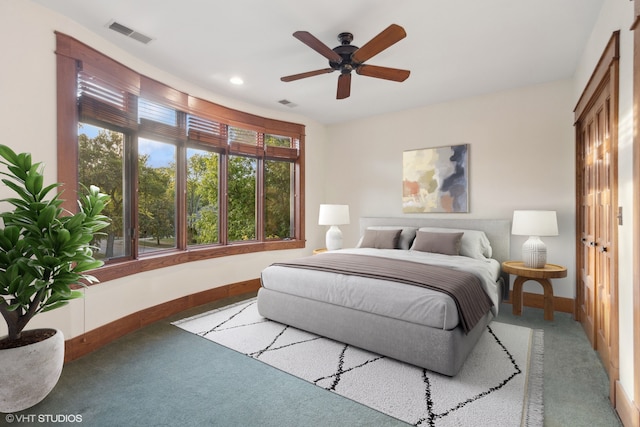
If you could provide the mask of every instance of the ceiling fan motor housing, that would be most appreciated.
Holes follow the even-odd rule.
[[[335,70],[339,70],[343,74],[347,74],[354,70],[359,64],[354,63],[352,60],[352,54],[359,48],[350,44],[353,39],[353,34],[348,32],[343,32],[338,35],[338,39],[342,44],[332,49],[336,53],[341,56],[342,60],[340,63],[333,61],[329,61],[329,65]]]

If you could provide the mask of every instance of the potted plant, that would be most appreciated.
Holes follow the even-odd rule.
[[[78,200],[79,211],[73,214],[63,209],[59,191],[48,200],[47,195],[60,187],[60,182],[45,186],[42,163],[33,163],[29,153],[17,154],[7,146],[0,144],[0,163],[6,166],[7,171],[1,172],[3,182],[16,196],[0,200],[13,206],[12,210],[0,213],[3,225],[0,229],[0,312],[7,323],[8,335],[0,338],[0,412],[15,412],[31,407],[45,398],[59,380],[64,359],[64,336],[58,329],[38,329],[25,331],[25,327],[35,315],[64,306],[72,299],[83,296],[76,286],[97,280],[85,272],[101,266],[103,262],[94,258],[94,237],[109,224],[108,218],[101,214],[109,198],[93,186]]]

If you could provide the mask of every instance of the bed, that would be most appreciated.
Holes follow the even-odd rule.
[[[270,265],[261,272],[261,287],[258,292],[258,310],[263,317],[450,376],[456,375],[487,325],[498,313],[500,301],[508,290],[508,277],[500,269],[501,263],[509,258],[510,220],[477,219],[376,218],[360,218],[360,240],[356,248],[348,248]]]

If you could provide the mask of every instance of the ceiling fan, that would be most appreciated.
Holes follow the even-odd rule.
[[[355,70],[357,74],[365,76],[401,82],[409,77],[410,71],[406,70],[363,64],[367,60],[406,37],[406,32],[400,25],[392,24],[360,48],[352,45],[353,35],[347,32],[340,33],[337,38],[342,44],[332,49],[306,31],[296,31],[293,36],[322,55],[329,60],[330,68],[326,68],[287,76],[280,78],[284,83],[335,71],[340,71],[337,89],[337,99],[344,99],[350,96],[351,80],[351,72]]]

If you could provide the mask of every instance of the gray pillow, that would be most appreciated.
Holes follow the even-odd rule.
[[[477,230],[431,227],[420,227],[418,231],[424,231],[444,233],[450,233],[463,232],[464,234],[461,240],[460,255],[482,260],[485,260],[492,257],[492,248],[488,238],[484,232]]]
[[[418,231],[413,245],[411,249],[418,251],[436,253],[448,255],[460,255],[461,240],[464,233],[463,232],[453,233],[443,233],[422,231]]]
[[[400,229],[401,231],[398,243],[397,249],[405,250],[409,250],[415,238],[417,227],[393,226],[371,226],[366,229],[373,230],[395,230]],[[361,247],[361,243],[364,236],[362,236],[356,247]]]
[[[365,248],[390,249],[394,249],[398,248],[401,231],[401,229],[389,230],[367,229],[358,247]]]

